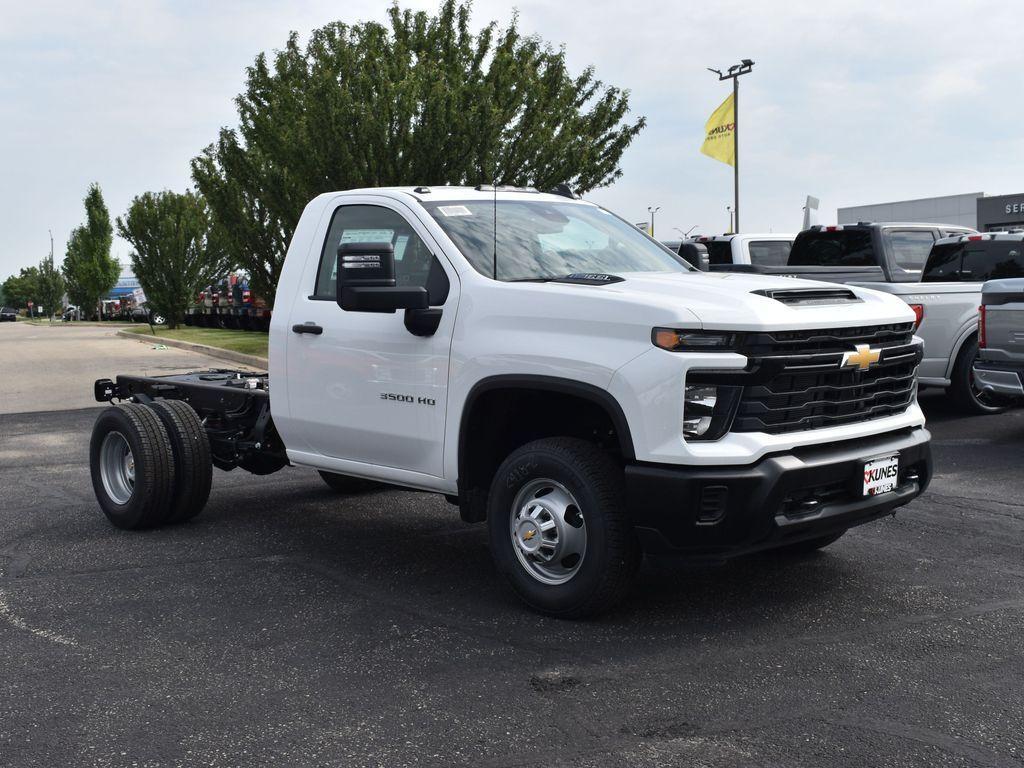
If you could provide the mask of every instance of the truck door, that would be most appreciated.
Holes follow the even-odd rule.
[[[381,198],[343,198],[321,223],[316,243],[308,258],[301,292],[290,309],[286,347],[289,409],[293,427],[301,432],[309,449],[322,456],[441,477],[450,349],[458,296],[458,276],[427,231],[401,203]],[[344,311],[336,304],[337,248],[344,242],[389,242],[394,246],[397,284],[427,287],[431,306],[443,307],[440,325],[432,336],[416,336],[406,328],[404,312],[384,313]],[[308,324],[323,329],[320,334],[295,332],[293,327]],[[356,475],[359,467],[349,467]]]

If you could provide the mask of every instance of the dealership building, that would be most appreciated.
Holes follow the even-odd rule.
[[[993,231],[1024,227],[1024,193],[1007,195],[988,196],[981,192],[839,208],[837,212],[837,224],[846,224],[861,221],[880,222],[922,222],[965,226],[984,231]]]

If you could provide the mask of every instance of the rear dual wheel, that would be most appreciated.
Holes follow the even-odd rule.
[[[188,520],[200,512],[208,499],[212,477],[212,467],[206,434],[196,412],[184,402],[157,400],[151,406],[133,403],[116,405],[101,412],[95,423],[90,443],[90,467],[94,491],[101,508],[111,523],[122,529],[137,530]]]

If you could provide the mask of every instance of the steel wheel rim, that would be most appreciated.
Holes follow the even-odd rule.
[[[517,493],[511,507],[509,531],[513,549],[520,563],[531,577],[546,585],[565,584],[577,574],[585,558],[587,543],[586,524],[582,510],[575,498],[562,484],[548,478],[540,478],[528,482]]]
[[[117,505],[125,505],[130,501],[134,492],[135,476],[135,463],[129,443],[121,433],[114,431],[105,436],[101,445],[99,465],[101,480],[108,497]]]

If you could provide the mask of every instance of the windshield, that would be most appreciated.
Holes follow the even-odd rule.
[[[692,271],[678,257],[634,227],[601,208],[590,205],[566,202],[503,200],[493,201],[474,200],[427,203],[423,205],[479,273],[489,276],[494,275],[495,245],[497,256],[497,279],[507,281],[554,278],[576,273],[677,272]],[[495,244],[495,218],[497,222],[497,239]]]

